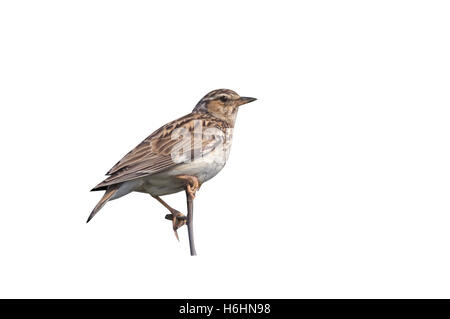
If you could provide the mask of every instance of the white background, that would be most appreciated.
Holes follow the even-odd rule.
[[[450,213],[450,124],[450,12],[448,2],[430,1],[168,1],[151,4],[147,1],[2,1],[0,8],[0,104],[1,110],[0,297],[93,297],[182,298],[251,297],[255,298],[376,297],[450,297]],[[216,88],[230,88],[245,96],[258,97],[258,101],[243,107],[238,116],[230,159],[224,170],[200,189],[195,201],[195,232],[198,257],[190,258],[186,228],[180,229],[181,243],[176,242],[162,206],[146,194],[132,194],[107,204],[89,225],[84,222],[102,194],[88,191],[104,178],[103,174],[140,141],[163,124],[190,112],[201,96]],[[165,197],[170,204],[185,212],[184,193]]]

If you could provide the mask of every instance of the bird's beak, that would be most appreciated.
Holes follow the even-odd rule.
[[[239,106],[245,104],[252,102],[258,99],[251,97],[240,97],[238,101],[238,104]]]

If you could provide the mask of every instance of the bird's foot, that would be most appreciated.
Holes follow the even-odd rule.
[[[181,227],[186,224],[186,216],[178,211],[174,209],[172,211],[171,209],[171,214],[167,214],[165,217],[165,219],[170,220],[172,221],[173,229],[175,236],[179,242],[179,237],[177,231],[177,229]]]
[[[201,185],[197,178],[197,177],[189,175],[178,175],[177,178],[186,181],[186,188],[189,195],[193,200],[195,197],[196,192],[199,190]]]

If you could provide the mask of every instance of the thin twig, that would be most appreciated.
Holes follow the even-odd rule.
[[[187,220],[186,222],[187,224],[189,241],[190,249],[191,256],[197,256],[194,242],[193,223],[193,199],[191,195],[190,195],[188,191],[186,191],[187,203],[187,212],[188,210],[187,216]]]

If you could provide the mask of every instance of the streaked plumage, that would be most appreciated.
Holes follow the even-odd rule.
[[[203,128],[217,128],[223,131],[231,127],[229,123],[213,117],[206,113],[199,113],[191,113],[165,125],[153,133],[126,155],[114,166],[106,173],[109,177],[92,189],[93,191],[102,190],[106,190],[107,186],[148,176],[161,172],[179,165],[173,162],[171,155],[175,146],[181,149],[182,145],[176,145],[179,141],[171,138],[171,135],[175,129],[186,128],[192,135],[192,142],[194,137],[195,121],[199,121]],[[212,141],[209,140],[203,140],[202,148]]]
[[[241,97],[232,90],[220,89],[209,93],[201,99],[191,113],[176,120],[166,124],[154,132],[125,156],[107,172],[108,177],[91,190],[95,191],[106,190],[105,194],[89,216],[88,221],[110,200],[116,199],[134,191],[148,193],[155,197],[175,193],[186,189],[186,180],[179,176],[191,176],[198,180],[199,185],[214,177],[225,165],[231,144],[231,131],[234,126],[237,113],[238,106],[256,100],[252,98]],[[173,154],[179,154],[190,160],[182,162],[174,161]],[[184,136],[173,137],[177,131],[185,132]],[[182,214],[176,211],[159,199],[173,213]],[[222,133],[210,135],[206,134],[208,130]],[[190,138],[186,139],[187,134]]]

